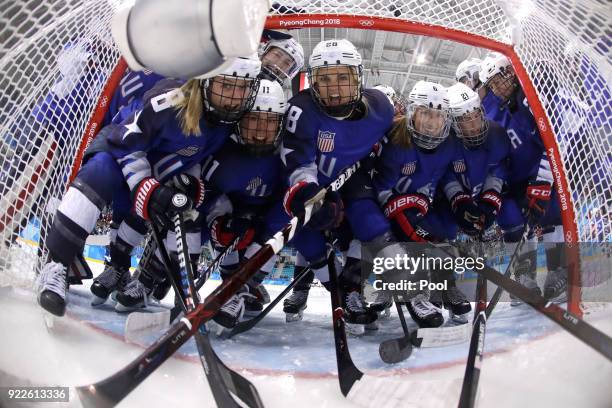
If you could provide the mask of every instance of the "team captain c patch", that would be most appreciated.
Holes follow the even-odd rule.
[[[327,131],[323,131],[319,130],[318,139],[317,143],[319,151],[323,153],[327,153],[333,151],[334,147],[334,143],[335,133]]]

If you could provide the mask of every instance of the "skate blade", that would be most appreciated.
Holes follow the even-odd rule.
[[[136,311],[141,311],[146,308],[144,304],[143,304],[139,306],[125,306],[118,302],[117,301],[114,308],[116,312],[120,313],[124,313]]]
[[[298,312],[300,313],[286,313],[286,322],[288,323],[300,321],[303,319],[303,311]]]
[[[92,307],[98,307],[106,303],[107,298],[102,298],[95,295],[92,295],[91,304]]]
[[[451,313],[449,313],[450,318],[453,323],[460,324],[464,324],[468,323],[470,312],[467,313],[459,315]]]
[[[346,330],[347,334],[348,334],[355,337],[359,337],[364,335],[365,333],[365,325],[361,324],[357,324],[351,323],[346,322],[345,325]]]

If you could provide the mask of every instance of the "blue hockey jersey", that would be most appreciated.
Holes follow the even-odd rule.
[[[500,194],[503,186],[507,179],[507,162],[510,152],[510,142],[504,129],[495,122],[490,122],[486,139],[482,145],[476,148],[467,148],[458,138],[454,144],[454,152],[451,164],[443,177],[441,184],[446,196],[449,200],[456,194],[462,192],[469,194],[473,197],[477,197],[481,192],[492,189]]]
[[[378,193],[378,201],[383,205],[393,194],[404,194],[419,193],[423,194],[433,201],[436,189],[447,168],[453,157],[456,142],[453,138],[449,138],[432,151],[420,149],[413,145],[409,149],[390,142],[383,144],[382,152],[378,160],[374,177],[374,186]]]
[[[368,155],[374,145],[381,140],[392,125],[393,115],[393,108],[384,94],[378,90],[366,89],[363,93],[363,100],[367,107],[367,113],[359,120],[341,120],[330,117],[320,110],[307,89],[302,91],[291,99],[286,121],[286,127],[281,150],[281,158],[285,166],[290,186],[300,181],[315,182],[321,185],[328,185],[345,168]]]
[[[167,89],[172,81],[165,81],[164,85],[150,92],[142,109],[136,111],[120,125],[112,124],[108,136],[109,150],[120,166],[130,189],[134,188],[143,179],[151,176],[162,182],[197,165],[199,174],[199,163],[220,148],[232,132],[233,125],[211,125],[202,117],[199,124],[202,136],[184,135],[181,129],[176,106],[185,98],[180,88]],[[181,82],[176,82],[177,87]]]
[[[552,174],[542,141],[534,118],[531,112],[524,93],[519,89],[513,97],[512,110],[507,103],[497,109],[486,111],[487,118],[501,125],[507,132],[511,145],[508,179],[510,184],[518,184],[535,179],[544,180],[552,183]]]
[[[227,195],[234,206],[247,205],[259,205],[268,204],[280,197],[287,187],[282,176],[282,163],[278,153],[257,157],[247,152],[244,147],[237,143],[233,134],[219,151],[208,158],[202,166],[202,177],[207,188]]]

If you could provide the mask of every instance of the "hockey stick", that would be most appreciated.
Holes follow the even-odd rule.
[[[485,279],[482,275],[478,275],[476,289],[476,297],[477,301],[469,350],[463,382],[458,408],[473,408],[476,402],[477,390],[483,357],[487,316],[485,312],[486,308],[487,294],[487,283]],[[479,242],[480,254],[484,252],[482,249],[482,242]]]
[[[583,342],[587,344],[607,358],[612,361],[612,338],[603,333],[572,313],[563,309],[559,306],[547,300],[541,295],[534,292],[508,277],[500,273],[485,264],[483,269],[474,270],[485,277],[484,278],[492,282],[529,305],[556,323]],[[470,256],[460,249],[461,256],[466,257]],[[450,257],[455,255],[443,249]]]
[[[226,302],[275,254],[279,252],[287,242],[291,240],[297,231],[310,220],[315,205],[319,205],[328,191],[338,191],[361,165],[359,161],[341,172],[335,180],[327,187],[321,190],[305,204],[305,212],[292,218],[288,224],[270,239],[266,243],[256,254],[238,268],[236,272],[213,291],[202,303],[198,304],[194,310],[188,313],[176,323],[170,327],[168,331],[134,360],[118,372],[103,380],[92,384],[77,387],[77,392],[82,399],[94,406],[109,406],[117,404],[122,400],[177,350],[198,330],[199,326],[211,319]]]
[[[225,258],[234,251],[236,247],[240,241],[241,237],[237,237],[223,252],[219,254],[211,264],[205,270],[200,272],[197,280],[195,283],[195,291],[198,292],[209,278],[213,271],[218,269]],[[170,314],[170,318],[169,323],[173,322],[176,318],[183,310],[179,305],[172,307]]]
[[[363,373],[353,363],[348,347],[344,317],[344,310],[342,306],[341,296],[338,287],[338,276],[335,265],[335,253],[332,245],[327,261],[330,278],[330,284],[331,288],[330,292],[332,308],[333,326],[338,372],[338,378],[340,387],[342,394],[346,397],[355,383],[363,377]]]
[[[263,403],[254,385],[244,377],[225,366],[211,347],[205,325],[201,325],[195,336],[196,343],[212,392],[219,407],[240,407],[229,394],[228,389],[249,407],[254,408],[263,408]],[[182,214],[178,213],[174,217],[175,230],[180,271],[184,290],[194,303],[192,307],[187,306],[184,312],[192,311],[198,301],[198,294],[194,284],[191,263],[188,258],[186,237],[184,233],[184,225]],[[222,382],[226,385],[221,386]]]
[[[208,266],[206,270],[199,273],[197,280],[195,283],[196,290],[200,290],[213,272],[220,268],[221,264],[229,254],[233,252],[238,244],[242,238],[242,236],[238,236],[222,253],[218,255],[212,263]]]
[[[299,281],[310,271],[310,267],[309,267],[302,270],[272,302],[263,310],[259,314],[253,318],[248,320],[237,323],[235,327],[231,331],[228,335],[228,339],[238,334],[242,333],[251,329],[257,324],[280,302],[287,294],[292,288],[296,286]]]
[[[405,335],[399,338],[386,340],[379,345],[379,354],[383,362],[390,364],[397,363],[406,359],[411,355],[413,349],[410,330],[409,331],[401,305],[397,296],[394,296],[394,301],[402,327],[404,334]]]
[[[503,276],[508,277],[513,273],[515,269],[524,247],[530,232],[529,224],[526,223],[524,229],[523,234],[511,258],[508,266]],[[503,287],[497,287],[486,308],[485,314],[487,319],[490,315],[501,297],[503,291]]]

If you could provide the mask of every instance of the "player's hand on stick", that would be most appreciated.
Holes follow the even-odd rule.
[[[307,225],[309,228],[319,230],[327,230],[335,228],[341,223],[344,215],[344,206],[341,198],[338,192],[334,191],[328,191],[322,204],[314,208],[312,216]],[[315,183],[302,181],[295,184],[288,189],[285,195],[283,203],[285,211],[292,217],[304,212],[306,203],[316,195],[323,189]]]
[[[237,251],[247,248],[252,242],[255,234],[255,231],[252,225],[251,219],[242,217],[233,217],[228,214],[215,218],[211,224],[210,231],[211,240],[216,248],[226,248],[238,237],[242,237],[236,246]]]
[[[134,211],[145,220],[149,220],[166,229],[171,230],[175,229],[171,218],[174,214],[189,211],[192,207],[192,202],[185,194],[174,188],[165,186],[159,183],[156,179],[151,177],[143,179],[132,192]]]
[[[486,216],[469,195],[464,193],[457,193],[451,200],[451,208],[459,225],[465,233],[471,236],[479,236],[483,230]]]
[[[388,200],[384,207],[385,216],[394,222],[394,231],[398,239],[405,241],[420,242],[433,241],[437,240],[422,226],[423,220],[429,209],[429,200],[424,194],[408,194],[406,195],[400,195],[392,197]]]
[[[527,210],[527,216],[530,224],[538,224],[546,212],[549,206],[552,194],[552,186],[549,182],[536,180],[529,182],[526,192]]]

